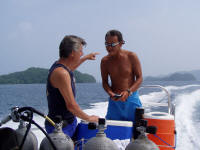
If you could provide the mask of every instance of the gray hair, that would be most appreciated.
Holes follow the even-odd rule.
[[[73,51],[77,51],[79,50],[81,46],[85,46],[87,44],[84,39],[81,38],[77,36],[73,35],[68,35],[64,37],[60,44],[59,49],[59,54],[60,58],[67,58],[72,52]]]

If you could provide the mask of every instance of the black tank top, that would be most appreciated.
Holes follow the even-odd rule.
[[[70,75],[71,81],[71,85],[74,96],[74,98],[76,93],[75,90],[75,85],[73,72],[71,71],[66,67],[62,64],[58,64],[56,61],[51,67],[49,70],[49,75],[48,73],[46,92],[47,92],[48,108],[49,109],[48,116],[54,121],[56,116],[62,116],[62,119],[67,121],[68,123],[72,123],[75,118],[75,116],[68,110],[66,106],[65,101],[58,88],[54,88],[51,84],[50,82],[50,78],[51,74],[55,68],[61,67],[68,71]]]

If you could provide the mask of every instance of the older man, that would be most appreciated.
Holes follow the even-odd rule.
[[[95,60],[95,56],[99,53],[93,53],[83,56],[83,46],[87,44],[82,38],[72,35],[68,35],[63,38],[60,44],[59,48],[59,52],[60,58],[56,61],[53,64],[49,70],[47,81],[47,94],[48,108],[49,110],[48,115],[52,120],[56,120],[56,116],[61,116],[63,120],[64,124],[63,129],[64,133],[71,137],[74,135],[77,124],[77,117],[78,117],[89,122],[98,122],[98,116],[93,115],[89,115],[82,111],[75,99],[76,91],[75,87],[73,71],[81,64],[87,60]],[[53,132],[54,128],[49,122],[45,121],[45,127],[48,133]]]

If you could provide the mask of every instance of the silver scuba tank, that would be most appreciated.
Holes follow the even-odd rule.
[[[132,140],[127,146],[125,150],[159,150],[158,146],[155,143],[148,139],[148,138],[145,133],[146,131],[145,127],[138,127],[137,130],[141,133],[138,137],[138,138],[134,140],[133,138]],[[155,132],[156,128],[155,130],[154,127],[149,126],[148,128],[147,126],[148,130],[152,130],[152,132]]]
[[[154,126],[147,126],[148,122],[148,121],[143,119],[144,112],[144,108],[142,107],[137,107],[135,113],[135,118],[133,134],[133,138],[127,146],[125,150],[159,150],[159,149],[155,143],[148,139],[148,138],[145,133],[155,134],[157,130],[158,129]]]
[[[38,150],[38,142],[36,137],[33,133],[30,128],[31,128],[31,124],[30,119],[32,119],[32,115],[33,115],[31,111],[25,111],[26,109],[22,110],[24,111],[19,111],[19,107],[16,106],[11,108],[11,113],[0,122],[0,126],[3,124],[7,123],[8,121],[12,119],[13,122],[19,122],[19,124],[18,129],[14,130],[10,128],[5,128],[1,129],[1,133],[2,135],[0,136],[2,140],[1,139],[0,149],[3,150],[15,150],[13,149],[19,150],[17,149],[24,150]],[[29,124],[28,125],[27,125],[24,120],[29,121]],[[3,136],[6,135],[6,137]]]
[[[29,130],[23,145],[22,150],[38,150],[38,142],[36,137],[32,131],[30,130]],[[22,120],[20,120],[20,125],[19,123],[18,129],[14,130],[16,131],[17,140],[19,145],[20,145],[22,141],[27,130],[27,124]]]
[[[111,139],[107,138],[105,133],[104,132],[105,128],[106,129],[105,123],[105,119],[103,118],[99,118],[98,133],[97,131],[96,137],[94,137],[88,140],[86,144],[84,145],[83,146],[83,150],[118,150],[118,147],[117,146]]]
[[[74,146],[73,142],[70,137],[63,133],[62,128],[62,124],[63,124],[61,120],[57,122],[56,123],[56,127],[53,132],[54,133],[50,133],[49,136],[51,139],[51,140],[56,148],[56,150],[74,150]],[[40,145],[40,150],[55,150],[52,145],[47,138],[46,136],[42,141]]]

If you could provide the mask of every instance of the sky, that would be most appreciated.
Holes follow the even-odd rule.
[[[81,37],[85,39],[88,45],[84,49],[84,54],[88,54],[92,52],[100,52],[95,61],[86,61],[77,69],[82,72],[91,74],[99,81],[101,80],[100,69],[100,63],[103,56],[108,55],[104,45],[106,32],[112,29],[116,29],[122,32],[125,43],[122,48],[136,53],[140,60],[144,76],[154,76],[163,75],[179,71],[187,71],[200,69],[200,1],[198,0],[0,0],[0,75],[6,74],[18,71],[23,71],[30,67],[48,68],[59,58],[58,51],[59,44],[65,35],[73,34]]]

